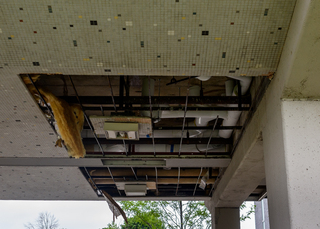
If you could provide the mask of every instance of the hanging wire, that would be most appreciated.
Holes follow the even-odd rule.
[[[150,76],[148,76],[148,80],[149,92],[149,98],[150,110],[150,114],[152,129],[152,140],[153,146],[154,156],[156,157],[155,147],[154,136],[153,124],[152,115],[152,110],[151,95],[150,80]]]
[[[193,193],[193,197],[195,195],[197,186],[203,170],[202,166],[200,172],[200,173],[198,177],[197,182],[194,189]]]
[[[136,180],[138,180],[138,178],[132,166],[131,169],[134,175]]]
[[[111,77],[107,76],[109,83],[109,85],[111,93],[113,104],[115,112],[117,113],[116,104],[115,103],[113,91],[111,83],[110,78]]]
[[[91,176],[86,167],[84,167],[85,170],[89,178],[96,189],[98,193],[99,192],[102,193],[101,191],[97,186],[93,180]],[[115,181],[111,171],[109,167],[107,167],[113,181],[115,184]],[[118,192],[121,197],[121,194],[119,190],[117,189]]]
[[[219,120],[219,115],[217,115],[215,122],[213,126],[213,128],[210,135],[207,145],[206,149],[205,156],[207,156],[208,149],[212,136],[214,131],[217,124],[218,118]]]
[[[180,167],[178,167],[178,178],[176,190],[175,196],[176,194],[177,196],[179,184],[180,178]]]
[[[113,175],[110,168],[108,166],[107,168],[108,170],[114,183],[119,194],[121,197],[121,193],[119,189],[117,188],[116,183],[114,179]]]
[[[184,131],[185,125],[186,114],[187,110],[188,100],[189,92],[190,76],[189,77],[187,88],[187,92],[185,105],[184,116],[182,129],[181,134],[179,150],[179,154],[178,154],[180,158],[182,144]],[[178,167],[178,178],[176,190],[176,194],[177,196],[179,186],[180,176],[180,167]]]
[[[72,79],[70,75],[69,74],[69,78],[73,87],[75,93],[78,101],[84,114],[84,116],[91,130],[98,145],[103,156],[105,156],[103,149],[99,141],[92,125],[91,121],[88,117],[79,98],[78,94]]]
[[[52,119],[54,119],[54,115],[51,109],[48,104],[45,100],[37,87],[33,81],[29,74],[27,74],[28,77],[34,87],[38,93],[41,100],[46,106],[46,107],[50,114]]]
[[[100,192],[100,191],[95,183],[92,178],[86,167],[84,167],[85,170],[87,174],[93,185],[98,193]]]
[[[184,114],[183,123],[181,134],[180,144],[179,149],[179,154],[178,154],[180,158],[182,144],[184,131],[185,125],[186,116],[187,110],[188,101],[189,91],[190,77],[189,75],[189,79],[187,87],[187,92],[185,106]]]
[[[128,155],[128,153],[125,141],[123,138],[123,143],[126,154],[127,157]],[[137,176],[132,166],[131,169],[134,174],[136,180],[138,180]]]
[[[158,187],[158,178],[157,171],[157,167],[155,167],[156,177],[156,194],[158,195],[159,194]]]

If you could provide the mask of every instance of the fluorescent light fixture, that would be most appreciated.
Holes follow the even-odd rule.
[[[138,135],[139,128],[139,124],[137,123],[125,123],[109,122],[105,122],[103,127],[107,139],[114,139],[135,140],[139,140],[139,133]]]
[[[146,194],[146,184],[142,184],[136,185],[126,184],[125,186],[125,190],[126,196],[145,196]]]

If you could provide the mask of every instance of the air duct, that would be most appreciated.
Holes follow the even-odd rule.
[[[241,114],[241,111],[187,111],[185,118],[195,118],[195,122],[187,124],[190,126],[206,126],[209,121],[216,119],[217,115],[218,117],[224,120],[222,126],[234,126],[236,125]],[[242,95],[246,94],[249,88],[251,83],[252,77],[238,76],[227,76],[230,78],[235,79],[240,81]],[[184,111],[161,111],[152,114],[160,118],[184,118]],[[226,92],[226,96],[238,96],[238,86],[234,86],[234,80],[228,80],[225,84]],[[155,137],[160,137],[165,134],[165,137],[172,137],[179,133],[181,134],[181,130],[177,132],[173,131],[166,132],[160,131],[159,132],[155,131],[154,133]],[[200,96],[200,86],[192,86],[189,90],[189,96]],[[234,130],[219,130],[219,136],[223,138],[229,138]],[[147,85],[148,79],[144,79],[142,94],[143,96],[149,95],[149,91],[147,91]],[[190,132],[190,137],[196,137],[204,132],[200,130],[196,131]],[[154,92],[154,79],[150,86],[151,96]],[[210,77],[201,77],[196,77],[200,80],[205,81],[210,79]],[[230,104],[229,107],[236,107],[236,104]],[[149,114],[146,112],[142,115],[150,116],[150,111]]]
[[[229,112],[223,111],[189,111],[186,113],[186,117],[192,117],[196,118],[195,126],[207,126],[208,122],[214,119],[219,115],[219,118],[224,119],[222,126],[234,126],[236,125],[241,114],[241,111],[227,111]],[[240,81],[241,90],[243,96],[247,92],[249,88],[251,83],[252,77],[237,76],[227,76]],[[238,96],[238,86],[234,86],[234,80],[228,80],[225,84],[226,92],[226,96]],[[159,114],[161,118],[172,118],[183,117],[184,113],[183,111],[163,111]],[[234,130],[219,130],[219,136],[223,138],[229,138]],[[232,105],[227,105],[231,107],[235,107],[238,105]]]
[[[225,126],[235,126],[237,123],[242,111],[228,111],[228,115],[226,119],[224,119],[222,125]],[[247,92],[249,88],[251,83],[252,77],[248,77],[238,76],[240,77],[232,76],[227,76],[229,77],[240,81],[241,90],[241,94],[243,95]],[[226,81],[225,86],[226,84],[226,96],[238,96],[238,86],[233,87],[232,83],[230,81]],[[219,132],[219,136],[223,138],[229,138],[234,130],[220,130]],[[238,105],[234,104],[230,104],[229,107],[235,107]],[[230,91],[230,88],[232,87],[234,88],[231,95]]]

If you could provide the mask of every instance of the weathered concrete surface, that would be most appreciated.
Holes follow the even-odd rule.
[[[316,101],[282,101],[280,104],[280,110],[276,111],[273,118],[269,121],[264,133],[265,146],[264,144],[268,194],[268,198],[270,213],[270,224],[271,228],[320,228],[320,221],[319,217],[320,213],[320,183],[318,182],[319,174],[320,150],[319,132],[320,128],[320,102]],[[280,125],[283,128],[275,128]]]
[[[211,214],[212,224],[212,229],[240,229],[240,215],[239,208],[216,208],[213,202],[214,201],[209,200],[204,202]]]
[[[320,2],[315,0],[298,0],[293,18],[276,77],[267,94],[266,114],[267,120],[263,131],[266,174],[270,222],[271,228],[319,228],[319,187],[318,182],[312,182],[319,173],[318,165],[320,160],[319,145],[319,102],[301,101],[320,98],[320,92],[317,88],[320,82],[318,75],[319,66],[317,61],[320,57],[320,47],[317,41],[320,37],[319,28]],[[299,101],[285,101],[287,100],[301,100]]]

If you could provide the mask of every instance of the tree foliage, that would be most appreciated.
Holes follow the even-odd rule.
[[[257,206],[253,205],[252,205],[248,211],[244,214],[243,213],[240,217],[240,221],[245,221],[247,219],[251,219],[251,215],[255,212],[255,207]],[[245,202],[240,206],[240,210],[242,210],[246,208],[247,207]]]
[[[113,224],[108,224],[107,227],[101,228],[104,229],[119,229],[119,228],[116,224],[112,223]]]
[[[29,223],[23,226],[28,229],[57,229],[59,225],[58,221],[55,217],[55,216],[47,212],[41,212],[38,217],[35,223],[33,224],[29,222]]]
[[[105,229],[165,229],[190,229],[211,228],[211,215],[204,204],[204,202],[198,201],[122,201],[120,204],[122,208],[126,213],[128,217],[128,224],[124,224],[119,227],[114,224],[109,224]],[[250,218],[254,212],[255,206],[253,206],[245,214],[240,215],[240,220],[243,221]],[[241,211],[246,208],[246,205],[244,202],[240,207]]]
[[[187,229],[191,228],[196,229],[211,228],[211,217],[210,213],[205,206],[204,202],[198,201],[122,201],[121,206],[129,217],[136,217],[140,219],[140,223],[147,223],[148,227],[137,227],[137,229],[144,228],[154,228],[183,229]],[[161,222],[163,224],[155,224]],[[150,216],[155,217],[150,219]]]

